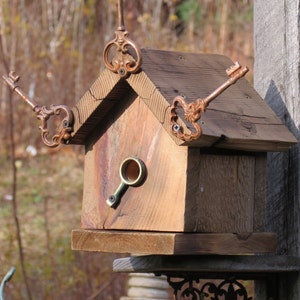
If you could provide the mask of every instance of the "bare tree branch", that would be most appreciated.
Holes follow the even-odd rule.
[[[12,91],[9,91],[9,98],[8,96],[9,104],[8,110],[9,122],[9,128],[10,150],[11,165],[13,177],[12,180],[12,196],[13,216],[16,229],[16,235],[18,246],[19,256],[21,268],[22,273],[24,281],[26,287],[27,297],[30,300],[32,299],[29,283],[28,277],[26,271],[25,264],[25,260],[23,248],[23,243],[21,235],[21,228],[18,216],[17,189],[17,179],[16,156],[15,137],[14,133],[15,127],[14,117],[13,98]],[[5,55],[3,51],[2,61],[7,73],[9,72],[9,67],[12,71],[16,64],[17,35],[16,26],[14,20],[17,14],[17,1],[15,0],[12,2],[11,21],[11,42],[9,62]],[[2,34],[0,40],[1,49],[3,50]]]

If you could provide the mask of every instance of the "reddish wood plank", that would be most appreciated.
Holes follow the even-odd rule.
[[[84,144],[85,140],[89,137],[92,131],[95,126],[105,115],[107,111],[106,104],[107,101],[102,101],[109,99],[114,90],[114,88],[120,80],[120,77],[114,73],[110,72],[109,70],[105,70],[95,81],[86,93],[85,93],[72,110],[74,117],[74,131],[72,134],[71,144]],[[118,85],[118,90],[122,91],[122,85]],[[105,107],[101,108],[102,104]]]
[[[184,231],[184,206],[186,186],[187,152],[188,147],[178,147],[163,129],[158,121],[140,98],[133,100],[123,99],[125,107],[121,111],[116,111],[109,116],[114,122],[105,128],[97,127],[87,147],[85,162],[85,172],[82,217],[82,228],[97,229],[120,229],[166,231]],[[146,165],[148,174],[144,183],[138,187],[129,187],[117,208],[111,208],[106,203],[107,198],[114,193],[121,181],[119,174],[119,168],[124,159],[132,156],[140,158]],[[143,120],[142,124],[138,120]]]

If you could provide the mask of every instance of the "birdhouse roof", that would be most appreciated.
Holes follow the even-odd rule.
[[[173,135],[171,121],[171,107],[175,96],[183,96],[187,102],[192,102],[199,98],[204,98],[226,81],[228,77],[225,71],[233,62],[227,57],[222,55],[208,54],[196,54],[146,49],[141,49],[142,57],[142,65],[139,71],[125,78],[107,69],[103,71],[87,92],[83,96],[72,110],[75,117],[74,131],[71,140],[71,144],[85,144],[86,139],[90,136],[93,130],[106,122],[111,122],[109,117],[110,111],[123,104],[131,97],[140,97],[155,116],[176,144],[194,147],[215,147],[251,151],[284,151],[297,141],[268,105],[263,100],[245,78],[240,79],[217,97],[202,114],[198,123],[202,129],[202,134],[197,140],[185,141]],[[185,132],[193,132],[193,126],[185,119],[183,110],[178,109],[178,122]],[[144,120],[136,120],[136,124],[126,124],[126,126],[136,126]]]

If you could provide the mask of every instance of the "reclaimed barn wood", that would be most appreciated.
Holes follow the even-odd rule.
[[[237,255],[259,253],[270,253],[275,251],[276,247],[276,236],[271,233],[256,233],[239,235],[230,233],[201,234],[193,233],[189,234],[183,233],[177,233],[125,231],[95,230],[86,230],[81,229],[72,231],[72,249],[76,250],[110,252],[138,254],[148,254],[183,255],[188,254],[192,255],[201,254]]]
[[[300,62],[299,36],[300,32],[299,22],[300,1],[276,0],[269,0],[263,1],[255,0],[254,7],[255,24],[254,28],[255,46],[255,64],[254,85],[257,90],[291,132],[299,139],[300,108],[299,110],[300,88],[299,72]],[[278,233],[278,253],[282,255],[291,255],[300,257],[300,221],[299,172],[299,143],[285,153],[268,153],[267,168],[267,185],[266,224],[268,230]],[[299,273],[292,273],[281,277],[279,286],[281,299],[292,300],[300,299],[300,278]]]
[[[192,147],[180,147],[176,145],[140,98],[135,95],[109,115],[110,119],[104,125],[97,127],[93,135],[89,137],[86,148],[86,152],[83,205],[82,214],[82,227],[88,229],[115,229],[165,231],[172,232],[253,232],[255,227],[257,231],[263,231],[264,186],[258,189],[260,193],[255,193],[256,187],[264,181],[265,174],[262,170],[256,173],[258,159],[262,156],[255,153],[239,153],[231,151],[210,151]],[[142,186],[128,188],[119,206],[113,209],[106,204],[107,197],[120,185],[119,167],[124,159],[130,156],[138,157],[143,160],[148,170],[147,178]],[[137,120],[143,120],[142,126],[136,126]]]
[[[271,109],[265,104],[246,79],[241,79],[218,97],[210,105],[199,121],[203,129],[203,136],[199,139],[189,143],[181,141],[172,134],[169,119],[170,107],[174,98],[179,95],[184,95],[189,103],[199,98],[203,98],[207,96],[228,79],[225,70],[233,63],[230,59],[222,55],[198,54],[142,49],[143,68],[139,73],[130,75],[128,79],[121,79],[117,74],[107,71],[101,74],[94,84],[81,99],[73,110],[76,115],[75,128],[71,143],[84,144],[86,135],[80,133],[90,132],[105,119],[110,108],[118,106],[128,91],[129,85],[141,98],[161,124],[166,131],[177,144],[186,144],[199,147],[209,147],[218,143],[215,147],[256,151],[285,151],[295,142],[295,138],[286,129]],[[182,115],[179,122],[187,132],[192,130]],[[106,101],[102,101],[106,97]]]
[[[245,79],[240,79],[217,97],[211,104],[198,122],[204,132],[201,137],[190,142],[181,140],[172,131],[173,98],[183,95],[188,102],[193,102],[198,98],[204,98],[229,79],[225,71],[233,62],[223,55],[198,54],[142,49],[142,65],[139,71],[124,78],[106,69],[99,77],[74,108],[75,123],[71,143],[84,144],[86,152],[82,216],[82,229],[88,231],[86,236],[82,230],[73,235],[73,245],[76,249],[102,251],[128,252],[137,251],[129,243],[121,244],[116,231],[155,233],[169,233],[170,245],[165,241],[163,247],[159,247],[160,241],[159,235],[151,236],[153,248],[137,252],[168,254],[181,253],[250,253],[275,251],[276,235],[265,232],[265,171],[266,151],[284,151],[297,141],[275,114]],[[124,182],[122,167],[125,161],[132,158],[137,159],[143,164],[143,180],[133,187]],[[216,243],[201,244],[200,239],[190,244],[190,233],[199,234],[216,234]],[[178,123],[186,134],[194,131],[192,124],[185,119],[183,110],[178,108]],[[234,234],[250,237],[242,241],[235,238]],[[183,237],[178,238],[181,233],[187,233],[187,243]],[[90,230],[99,230],[99,235],[93,235]],[[109,245],[103,237],[110,237]],[[107,236],[103,234],[103,230],[108,231]],[[96,236],[102,239],[93,240]],[[141,241],[142,246],[148,243]],[[138,175],[139,170],[133,172]]]
[[[83,228],[108,229],[149,230],[171,231],[182,231],[184,227],[184,205],[186,182],[187,147],[178,147],[166,133],[143,102],[138,97],[126,110],[119,106],[122,114],[118,110],[111,115],[112,124],[107,124],[104,135],[100,138],[102,127],[95,131],[95,135],[91,139],[91,144],[87,144],[87,154],[86,152],[82,221]],[[113,209],[106,204],[106,200],[116,189],[120,185],[119,167],[124,159],[131,156],[138,157],[146,164],[148,172],[147,177],[143,185],[139,187],[129,187],[117,208]]]
[[[109,109],[112,105],[112,101],[102,101],[105,99],[109,99],[114,98],[114,89],[116,85],[120,80],[119,76],[107,70],[105,70],[97,79],[90,88],[83,96],[80,100],[79,104],[74,107],[72,111],[74,115],[75,122],[74,123],[74,132],[76,132],[76,137],[73,137],[72,142],[76,144],[79,143],[83,144],[85,140],[90,133],[98,122],[98,120],[104,117],[107,113]],[[122,90],[122,84],[117,88]]]
[[[254,213],[253,209],[254,197],[255,155],[224,155],[220,153],[216,154],[202,154],[200,148],[191,148],[189,151],[189,168],[187,172],[187,190],[185,210],[186,221],[185,228],[196,232],[253,232]],[[224,222],[219,223],[219,220],[224,220]]]

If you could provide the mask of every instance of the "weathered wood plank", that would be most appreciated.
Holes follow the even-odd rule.
[[[253,273],[259,276],[274,273],[281,273],[296,272],[300,270],[300,261],[299,257],[294,257],[274,255],[244,256],[242,255],[232,256],[172,256],[151,255],[147,256],[134,256],[123,258],[115,259],[113,263],[113,272],[128,272],[132,273],[137,272],[152,272],[156,273],[183,272],[212,273],[219,273],[219,276],[224,276],[223,273],[239,273],[239,275],[249,273]]]
[[[225,234],[201,234],[195,233],[191,234],[177,233],[133,232],[101,230],[84,230],[80,229],[72,231],[72,249],[77,250],[107,252],[142,254],[164,254],[168,255],[179,254],[187,254],[191,255],[202,254],[238,255],[242,254],[265,253],[274,252],[276,247],[276,235],[269,233],[256,233],[241,235],[227,233]]]
[[[185,209],[186,221],[185,228],[197,232],[253,232],[254,185],[255,155],[238,155],[217,153],[211,154],[201,153],[200,148],[189,148],[189,169],[187,173],[187,193],[185,205]]]
[[[131,92],[129,86],[145,103],[162,125],[171,138],[179,145],[187,145],[199,147],[206,147],[215,146],[221,148],[239,149],[250,151],[285,151],[296,141],[294,137],[284,126],[273,112],[263,101],[247,81],[243,78],[215,99],[210,105],[199,122],[203,130],[203,136],[197,140],[187,143],[173,136],[170,123],[170,107],[174,98],[179,95],[185,95],[188,102],[194,101],[198,98],[205,97],[228,79],[225,69],[232,64],[229,58],[219,55],[182,53],[176,52],[142,49],[143,60],[142,71],[129,76],[126,81],[122,79],[118,75],[106,70],[100,76],[75,107],[73,111],[75,117],[74,132],[70,143],[82,143],[91,133],[98,122],[102,122],[111,108],[118,105],[120,99],[127,97],[127,93]],[[185,120],[182,110],[178,109],[179,118],[178,123],[183,127],[185,132],[189,133],[194,128]]]
[[[254,211],[253,220],[253,224],[254,226],[253,231],[255,232],[267,230],[265,228],[266,222],[265,218],[266,210],[266,159],[267,153],[259,153],[255,155],[255,163],[254,186],[254,192],[253,213]]]
[[[255,86],[257,89],[282,120],[299,139],[300,110],[298,109],[300,93],[299,88],[299,78],[300,54],[299,47],[294,47],[299,44],[299,35],[294,33],[299,31],[298,23],[299,5],[300,1],[279,1],[256,1],[255,6],[255,11],[256,25],[255,29],[256,49],[257,56],[255,60]],[[276,153],[268,155],[268,190],[267,219],[268,227],[278,232],[279,244],[279,251],[292,251],[296,250],[299,254],[299,229],[300,221],[298,211],[295,216],[295,207],[299,207],[299,144],[289,152],[280,154]],[[293,240],[293,245],[288,243]],[[270,10],[268,5],[271,5],[272,9]]]
[[[254,13],[255,63],[254,84],[256,89],[265,100],[299,140],[300,111],[299,107],[300,91],[300,81],[299,77],[300,59],[299,39],[300,35],[299,17],[300,0],[268,0],[262,1],[254,0]],[[267,169],[267,185],[266,228],[278,234],[278,254],[293,255],[300,257],[300,219],[299,208],[300,204],[299,187],[300,170],[299,165],[299,143],[286,153],[276,153],[268,154]],[[285,278],[280,276],[280,299],[296,300],[300,298],[300,277],[298,273],[289,275]]]
[[[150,231],[189,232],[253,232],[254,224],[254,188],[255,154],[233,153],[226,151],[227,155],[221,153],[209,154],[202,153],[199,148],[177,146],[162,127],[160,123],[141,99],[133,94],[132,99],[123,99],[119,106],[109,114],[105,124],[100,123],[87,143],[85,163],[84,193],[82,212],[82,227],[87,229],[145,230]],[[107,205],[106,201],[109,196],[114,193],[121,181],[119,174],[119,169],[123,160],[130,156],[138,157],[143,160],[148,171],[147,178],[140,187],[129,187],[123,196],[118,207],[112,208]],[[137,120],[143,120],[142,126],[138,125]],[[260,227],[263,220],[259,220],[259,225],[254,226]],[[264,202],[260,194],[261,206]]]
[[[159,122],[141,99],[123,99],[123,106],[120,102],[119,110],[114,110],[109,116],[110,122],[103,127],[97,127],[87,146],[85,161],[84,193],[82,215],[82,227],[88,229],[113,229],[167,231],[184,231],[184,207],[186,184],[187,154],[188,147],[178,147],[164,130]],[[106,203],[107,198],[114,193],[121,181],[119,174],[119,168],[124,159],[134,156],[139,158],[145,163],[148,173],[145,181],[140,187],[129,187],[117,208],[111,208]]]
[[[119,76],[114,73],[110,72],[109,70],[105,70],[95,81],[86,93],[85,93],[72,110],[74,117],[74,130],[72,134],[71,144],[84,144],[85,140],[89,137],[90,133],[97,124],[105,115],[109,109],[109,100],[107,99],[113,98],[112,96],[114,88],[119,81],[121,80]],[[122,90],[122,84],[118,88],[118,92]],[[102,101],[105,99],[107,101]],[[103,104],[103,107],[100,105]]]
[[[218,147],[234,148],[248,150],[271,150],[272,144],[278,147],[275,151],[288,149],[291,144],[296,142],[294,136],[288,131],[268,105],[264,103],[259,95],[251,86],[246,79],[242,78],[213,101],[201,118],[200,124],[203,130],[203,136],[211,138],[225,136],[226,138]],[[204,98],[228,79],[225,70],[233,63],[228,57],[220,55],[187,53],[142,49],[143,57],[143,63],[142,68],[163,96],[171,106],[173,98],[179,95],[184,95],[189,103],[199,98]],[[202,146],[202,137],[190,144],[194,146]],[[183,112],[178,111],[180,117],[184,120]],[[188,128],[191,125],[186,122]]]

